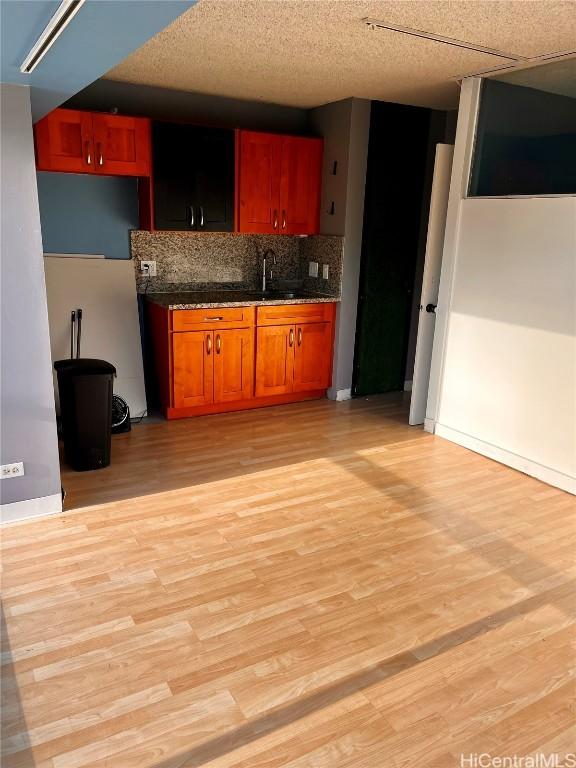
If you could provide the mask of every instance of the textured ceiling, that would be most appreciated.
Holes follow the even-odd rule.
[[[476,45],[530,58],[576,48],[576,2],[572,0],[408,0],[397,1],[329,0],[202,0],[107,74],[109,79],[307,108],[353,96],[440,108],[455,108],[459,90],[453,78],[514,62],[510,60],[388,30],[370,30],[361,19],[368,17],[469,42]]]

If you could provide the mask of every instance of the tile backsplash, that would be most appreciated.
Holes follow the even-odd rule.
[[[343,238],[330,236],[293,237],[289,236],[224,233],[152,232],[135,230],[131,232],[131,252],[134,264],[138,292],[162,292],[186,288],[255,289],[262,285],[262,256],[267,249],[273,249],[276,259],[276,265],[269,258],[267,270],[273,269],[272,285],[280,288],[299,287],[339,297],[341,286]],[[139,266],[141,260],[156,260],[157,277],[146,277],[141,274]],[[317,261],[319,265],[319,278],[308,278],[308,261]],[[322,264],[329,266],[329,280],[322,279]]]

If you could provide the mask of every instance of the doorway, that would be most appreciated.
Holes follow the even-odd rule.
[[[420,293],[436,144],[451,139],[455,125],[450,113],[424,108],[372,101],[368,155],[353,380],[353,395],[360,396],[403,390],[411,379],[414,362]]]

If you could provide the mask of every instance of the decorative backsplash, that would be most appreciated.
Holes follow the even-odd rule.
[[[340,297],[341,283],[343,238],[330,236],[293,237],[289,236],[224,233],[152,232],[135,230],[131,232],[131,251],[135,269],[138,292],[162,292],[174,290],[212,288],[227,289],[258,289],[262,281],[262,257],[267,249],[274,250],[276,265],[269,258],[267,267],[273,271],[272,287],[299,287],[336,297]],[[156,260],[157,277],[147,277],[140,274],[139,263],[143,260]],[[308,278],[308,261],[319,261],[319,278]],[[322,264],[329,266],[329,280],[322,279]]]

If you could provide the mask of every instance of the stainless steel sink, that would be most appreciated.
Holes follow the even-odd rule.
[[[279,291],[271,291],[261,292],[256,291],[254,292],[250,292],[250,296],[253,297],[264,300],[285,299],[292,299],[297,298],[297,293],[288,291],[287,292]]]

